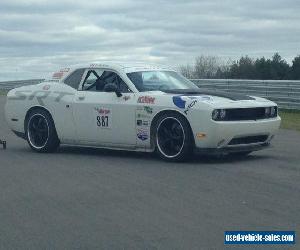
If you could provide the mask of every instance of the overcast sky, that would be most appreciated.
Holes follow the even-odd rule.
[[[0,0],[0,80],[12,79],[43,78],[50,72],[71,64],[108,60],[126,61],[126,60],[155,62],[173,66],[193,62],[193,58],[198,55],[217,55],[225,60],[229,58],[236,59],[242,55],[271,57],[272,53],[279,52],[290,64],[293,57],[300,54],[300,0],[169,0],[100,0],[96,1],[56,0]]]

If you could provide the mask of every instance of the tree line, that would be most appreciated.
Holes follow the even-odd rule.
[[[180,72],[189,79],[249,79],[272,80],[300,80],[300,55],[296,56],[292,61],[292,65],[288,64],[278,53],[275,53],[270,60],[263,57],[254,59],[247,56],[242,56],[239,60],[233,61],[229,60],[226,62],[222,61],[219,57],[211,56],[204,56],[204,55],[196,57],[193,65],[189,64],[180,66]]]

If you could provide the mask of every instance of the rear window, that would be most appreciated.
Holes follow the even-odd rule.
[[[68,76],[64,82],[66,84],[75,89],[78,89],[80,83],[83,75],[85,71],[85,69],[78,69],[72,73]]]

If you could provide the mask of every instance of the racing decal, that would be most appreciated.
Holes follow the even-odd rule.
[[[49,90],[50,89],[50,85],[44,85],[43,88],[43,90]]]
[[[145,109],[146,113],[151,114],[153,113],[153,108],[152,108],[148,106],[144,106],[144,111]]]
[[[149,126],[149,123],[151,123],[147,120],[143,120],[143,126]]]
[[[52,76],[53,79],[61,79],[63,77],[64,73],[65,72],[55,72]]]
[[[65,68],[61,69],[59,72],[55,72],[52,76],[53,79],[58,79],[58,80],[62,78],[63,78],[64,75],[70,71],[70,68]]]
[[[187,114],[190,109],[198,102],[195,98],[187,107],[184,111],[185,114]]]
[[[151,116],[146,114],[138,113],[137,116],[138,119],[150,119],[151,117]]]
[[[138,139],[141,139],[139,140],[144,141],[148,139],[149,138],[149,134],[148,130],[141,128],[140,127],[137,131],[137,135]]]
[[[112,123],[112,113],[111,109],[105,108],[101,108],[95,107],[94,109],[96,112],[96,123],[97,127],[102,128],[109,128],[110,130]]]
[[[186,101],[182,99],[182,96],[173,96],[173,102],[175,105],[176,106],[179,108],[184,109],[185,107]]]
[[[90,64],[90,68],[100,68],[98,67],[103,68],[109,68],[109,65],[105,64],[101,64],[93,63],[94,64]]]
[[[136,109],[136,125],[137,143],[140,145],[145,145],[148,143],[149,143],[150,128],[153,110],[151,107],[145,106],[141,106]]]
[[[137,102],[140,103],[154,104],[155,102],[155,98],[150,96],[143,96],[139,97]]]
[[[141,126],[148,127],[150,123],[149,120],[137,120],[137,124],[136,122],[137,126]]]
[[[186,99],[202,101],[209,101],[207,102],[213,101],[213,98],[210,96],[185,96],[181,95],[183,96],[173,96],[173,102],[177,107],[182,109],[186,108],[186,103],[188,101],[184,99]],[[193,106],[195,104],[194,102]]]
[[[33,91],[29,90],[25,90],[23,91],[15,91],[15,94],[16,95],[7,97],[10,100],[20,100],[20,101],[28,99],[28,100],[32,101],[35,97],[37,101],[41,106],[45,106],[45,104],[43,100],[48,98],[47,97],[51,94],[53,97],[53,94],[56,95],[55,102],[60,102],[63,97],[68,96],[73,96],[74,94],[72,93],[56,91],[49,91],[41,90]]]
[[[130,99],[130,96],[123,96],[123,100],[126,101]]]

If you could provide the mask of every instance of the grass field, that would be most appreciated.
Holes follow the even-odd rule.
[[[6,95],[7,93],[8,92],[4,90],[0,90],[0,95]]]
[[[281,117],[282,121],[281,128],[297,130],[300,131],[300,111],[288,110],[281,110],[280,109],[279,114]]]

